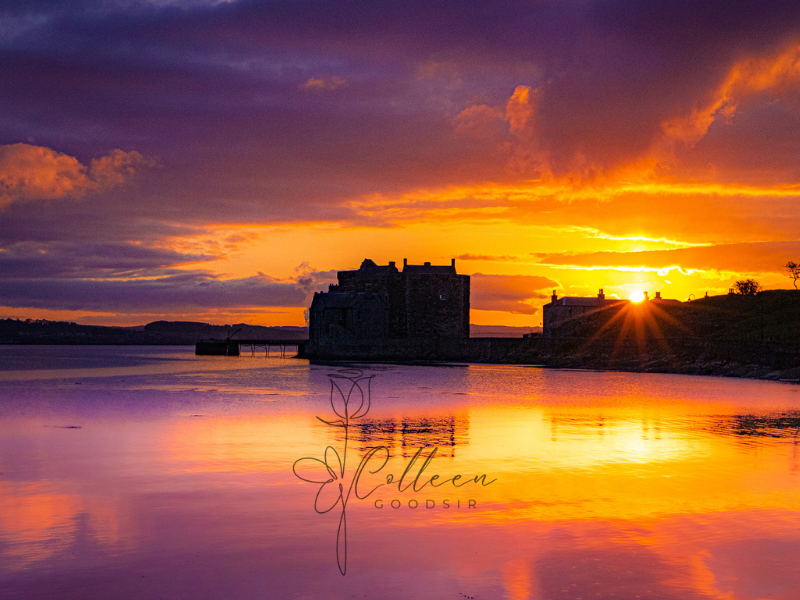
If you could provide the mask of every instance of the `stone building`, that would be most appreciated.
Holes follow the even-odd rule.
[[[456,274],[455,259],[448,265],[409,265],[405,258],[401,272],[392,261],[387,265],[378,265],[369,259],[365,259],[358,270],[337,272],[338,284],[330,284],[328,292],[315,293],[309,312],[309,349],[311,354],[331,354],[325,350],[381,344],[393,341],[460,340],[469,338],[469,311],[470,277]]]
[[[546,338],[554,337],[558,328],[571,320],[593,313],[599,312],[626,303],[630,303],[629,300],[610,299],[606,298],[602,288],[596,297],[567,297],[559,298],[554,290],[549,304],[543,305],[543,327],[542,336]]]

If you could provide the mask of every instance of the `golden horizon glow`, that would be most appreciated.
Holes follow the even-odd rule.
[[[645,296],[644,292],[640,290],[635,290],[637,291],[634,291],[630,294],[629,299],[635,303],[639,303],[645,300]]]

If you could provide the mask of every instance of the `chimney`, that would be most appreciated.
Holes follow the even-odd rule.
[[[599,292],[597,297],[602,300],[606,299],[605,298],[605,296],[603,288],[601,288],[600,287]]]
[[[389,265],[390,268],[396,268],[395,265],[395,261],[389,261],[388,265]]]
[[[454,269],[455,267],[455,260],[457,259],[453,258],[451,260],[451,265]]]
[[[644,291],[644,300],[645,302],[649,301],[649,293],[648,291]]]
[[[404,270],[407,266],[407,258],[404,258],[403,260],[403,264]]]
[[[428,267],[432,265],[431,264],[430,262],[424,262],[424,266]]]
[[[655,299],[659,300],[662,299],[661,296],[661,292],[659,291],[657,291],[655,297]]]
[[[553,290],[551,298],[551,302],[554,303],[556,303],[558,299],[558,297],[556,293],[556,290]]]

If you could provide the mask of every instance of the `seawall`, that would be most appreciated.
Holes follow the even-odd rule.
[[[449,339],[416,339],[361,341],[356,345],[321,346],[310,344],[305,358],[321,360],[403,361],[454,361],[477,362],[508,362],[509,357],[522,355],[529,344],[529,339],[515,338],[484,337],[483,338]]]
[[[693,337],[635,339],[619,340],[582,338],[534,338],[473,338],[461,340],[396,340],[322,349],[310,349],[308,358],[312,360],[341,360],[409,362],[418,361],[442,362],[455,361],[476,363],[531,364],[559,368],[728,376],[793,381],[800,381],[800,343],[769,340],[717,340]]]

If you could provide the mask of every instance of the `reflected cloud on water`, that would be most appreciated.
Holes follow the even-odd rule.
[[[374,381],[373,411],[348,428],[353,464],[371,448],[385,446],[391,457],[379,475],[400,474],[419,448],[439,448],[426,473],[443,476],[485,474],[498,480],[488,487],[431,488],[415,493],[387,486],[369,500],[348,504],[348,570],[345,578],[337,570],[335,552],[336,517],[313,513],[314,489],[293,477],[292,462],[343,442],[341,429],[318,423],[329,407],[326,372],[311,377],[292,362],[283,381],[279,362],[263,373],[256,369],[187,372],[182,361],[174,388],[167,380],[138,378],[97,380],[80,391],[45,378],[37,384],[0,389],[0,597],[80,598],[97,597],[242,598],[410,598],[633,598],[757,600],[768,597],[791,599],[800,585],[794,558],[800,554],[799,396],[791,386],[643,375],[561,373],[508,367],[449,370],[385,368]],[[476,509],[444,509],[442,500],[475,499]],[[268,403],[256,397],[265,388],[291,391]],[[221,383],[212,393],[201,388],[213,376]],[[379,496],[385,503],[381,510],[370,501]]]

